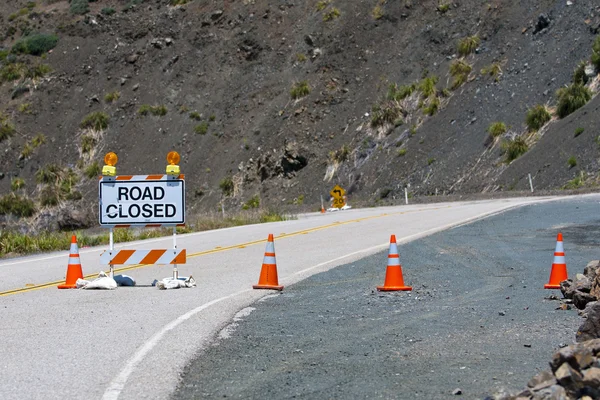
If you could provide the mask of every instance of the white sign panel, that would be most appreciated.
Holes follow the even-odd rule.
[[[125,180],[103,178],[99,183],[99,219],[100,225],[108,226],[121,225],[147,225],[151,224],[174,225],[185,223],[185,193],[184,180],[180,179],[148,180],[137,179]]]

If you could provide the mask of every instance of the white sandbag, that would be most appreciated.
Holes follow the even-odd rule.
[[[136,285],[136,281],[131,277],[127,275],[115,275],[114,278],[118,286],[134,286]]]
[[[177,279],[170,277],[164,279],[156,282],[156,286],[157,286],[159,290],[186,288],[195,287],[196,283],[195,279],[191,276],[189,277],[181,277]]]
[[[96,279],[90,281],[86,281],[82,279],[78,279],[77,284],[84,284],[80,288],[87,289],[97,289],[112,290],[117,288],[117,284],[115,280],[107,275],[104,271],[101,271]]]

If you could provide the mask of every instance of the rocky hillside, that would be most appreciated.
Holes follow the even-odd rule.
[[[345,187],[353,201],[382,204],[403,197],[404,186],[415,196],[528,190],[530,173],[536,189],[591,187],[597,185],[600,138],[597,90],[600,61],[600,8],[596,0],[492,0],[488,1],[412,0],[276,0],[70,0],[6,0],[0,4],[2,44],[0,143],[0,213],[28,215],[50,207],[80,208],[92,217],[97,213],[97,178],[105,152],[117,152],[119,174],[163,173],[169,150],[180,151],[182,172],[186,174],[188,210],[215,210],[222,200],[229,210],[264,205],[317,209],[335,183]]]

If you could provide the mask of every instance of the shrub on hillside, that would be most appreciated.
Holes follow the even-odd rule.
[[[591,99],[592,95],[591,91],[583,85],[574,83],[567,87],[559,89],[556,94],[558,99],[557,112],[558,117],[562,119],[585,105]]]
[[[389,85],[387,96],[387,99],[390,100],[400,101],[411,95],[416,89],[416,85],[415,84],[399,86],[395,83]]]
[[[436,93],[436,85],[438,81],[438,77],[434,75],[435,76],[427,77],[423,78],[419,83],[418,88],[421,92],[423,97],[426,98]]]
[[[51,34],[43,34],[39,33],[26,36],[22,38],[14,44],[11,51],[18,54],[27,54],[39,56],[54,48],[58,42],[58,36]]]
[[[89,1],[87,0],[71,0],[70,3],[70,11],[72,14],[81,15],[85,14],[89,12]]]
[[[395,124],[398,119],[402,117],[402,110],[397,103],[391,102],[387,102],[380,105],[376,105],[372,107],[371,120],[371,126],[375,128],[376,127],[382,126],[387,123],[391,124]]]
[[[449,71],[451,75],[454,79],[451,87],[453,90],[459,87],[467,81],[468,77],[472,70],[472,66],[468,63],[463,60],[455,60],[450,64]]]
[[[524,154],[528,151],[528,146],[523,138],[518,137],[505,143],[504,148],[506,155],[506,161],[510,163],[512,161]]]
[[[505,123],[501,122],[493,122],[488,128],[488,132],[491,136],[495,138],[505,133],[507,130]]]
[[[234,191],[234,185],[233,181],[231,177],[226,177],[221,180],[221,181],[219,185],[223,195],[227,197],[232,195]]]
[[[595,41],[592,48],[592,62],[596,69],[596,71],[600,71],[600,36],[598,36]]]
[[[30,217],[35,213],[35,209],[34,202],[30,199],[24,196],[21,196],[14,193],[10,193],[0,198],[0,215],[4,215],[11,214],[20,217]]]
[[[477,34],[472,36],[466,37],[460,40],[458,46],[458,53],[462,56],[466,56],[472,53],[476,50],[480,43],[480,39]]]
[[[584,85],[588,82],[588,78],[585,72],[586,63],[584,62],[580,62],[574,72],[572,80],[574,84]]]
[[[308,81],[300,81],[302,82],[297,82],[295,83],[290,91],[290,94],[293,99],[297,99],[305,96],[309,94],[310,92],[310,88],[308,84]]]
[[[107,114],[103,112],[93,112],[89,114],[81,121],[80,126],[81,128],[86,129],[103,130],[108,127],[109,118]]]
[[[546,107],[542,105],[537,105],[527,111],[526,122],[529,131],[534,132],[538,130],[543,126],[549,121],[551,120],[551,116]]]
[[[5,115],[0,114],[0,142],[1,142],[9,138],[15,134],[16,130],[15,128]]]

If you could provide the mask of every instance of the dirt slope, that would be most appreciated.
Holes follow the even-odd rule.
[[[164,155],[173,148],[181,153],[190,210],[213,210],[223,198],[228,209],[237,209],[256,194],[264,205],[316,207],[336,182],[346,188],[353,200],[371,203],[393,201],[407,184],[412,195],[475,193],[527,189],[527,174],[531,172],[537,189],[558,189],[584,172],[584,186],[595,186],[598,167],[598,99],[562,120],[550,122],[536,134],[526,134],[525,117],[528,108],[538,104],[556,105],[555,90],[571,83],[573,72],[581,60],[589,60],[600,21],[600,7],[593,1],[473,1],[449,2],[405,0],[308,2],[251,0],[225,1],[194,1],[173,7],[170,0],[95,1],[85,15],[71,14],[68,2],[44,0],[25,13],[26,1],[7,1],[0,5],[0,32],[7,32],[3,45],[8,49],[26,33],[56,33],[59,44],[45,56],[17,55],[17,61],[27,65],[48,64],[53,70],[42,78],[4,82],[0,88],[3,111],[18,133],[0,143],[0,193],[10,192],[12,178],[23,178],[27,195],[39,201],[45,187],[34,178],[37,171],[52,164],[71,168],[79,179],[70,191],[80,192],[84,198],[60,194],[60,205],[72,203],[96,213],[97,179],[85,177],[86,170],[109,150],[118,153],[120,174],[159,173],[165,169]],[[426,99],[417,91],[403,102],[403,114],[393,123],[372,127],[373,106],[383,105],[390,84],[409,85],[427,77],[437,77],[436,94]],[[466,83],[454,89],[448,67],[458,57],[458,40],[475,35],[481,39],[476,51],[463,60],[473,66]],[[510,164],[503,161],[502,141],[521,135],[525,136],[530,150]],[[96,131],[80,128],[81,121],[91,112],[106,112],[109,127]],[[489,144],[487,129],[493,121],[503,121],[509,129],[495,144]],[[41,132],[47,140],[25,157],[20,156],[26,144]],[[140,115],[142,105],[166,106],[166,116]],[[309,86],[309,94],[294,100],[290,94],[293,85],[304,82]],[[495,62],[503,71],[495,78],[479,72]],[[230,177],[235,190],[227,197],[219,185]],[[431,117],[423,111],[437,97],[440,107]],[[106,101],[105,96],[118,90],[120,97],[114,102]],[[566,160],[574,155],[577,164],[570,168]],[[585,130],[575,138],[574,131],[581,126]],[[540,13],[549,25],[538,24]]]

